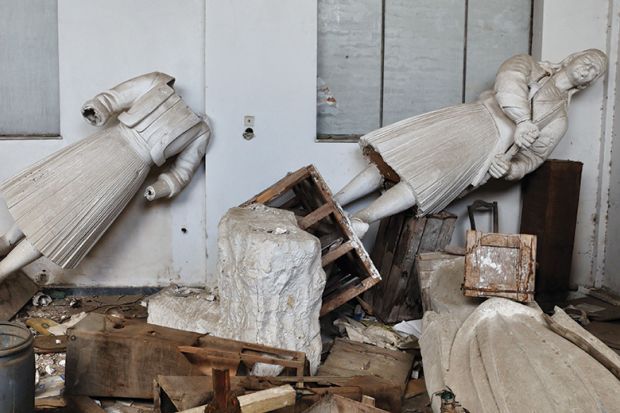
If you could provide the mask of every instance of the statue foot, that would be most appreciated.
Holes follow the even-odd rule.
[[[354,233],[355,233],[361,240],[367,232],[369,228],[369,224],[365,222],[359,218],[355,217],[353,217],[350,219]]]

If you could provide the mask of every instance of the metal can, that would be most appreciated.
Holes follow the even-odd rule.
[[[0,322],[0,413],[34,413],[35,376],[35,363],[33,345],[33,336],[28,328],[10,322]]]

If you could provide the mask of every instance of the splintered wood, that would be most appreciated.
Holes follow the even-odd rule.
[[[467,233],[465,265],[465,279],[463,288],[465,296],[478,297],[485,297],[496,296],[508,298],[521,302],[531,302],[534,298],[536,255],[536,236],[524,234],[508,234],[486,233],[470,230]]]
[[[340,206],[334,201],[330,190],[314,166],[310,165],[288,175],[272,186],[240,206],[246,206],[256,203],[292,211],[296,214],[300,227],[320,239],[322,251],[322,265],[327,275],[327,279],[321,311],[322,316],[364,292],[379,282],[381,277],[359,239],[354,233],[350,223]]]

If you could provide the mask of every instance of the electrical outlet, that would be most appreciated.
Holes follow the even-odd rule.
[[[244,117],[244,125],[246,128],[255,126],[255,117],[253,116],[247,115],[245,116]]]

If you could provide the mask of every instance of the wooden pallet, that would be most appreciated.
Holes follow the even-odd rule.
[[[343,210],[333,199],[332,193],[314,166],[310,165],[288,175],[267,189],[240,206],[246,206],[256,203],[292,211],[297,215],[300,227],[320,239],[322,250],[322,265],[327,275],[327,281],[323,297],[323,303],[320,315],[324,315],[364,292],[379,282],[381,277],[359,239],[354,233],[350,223]]]

